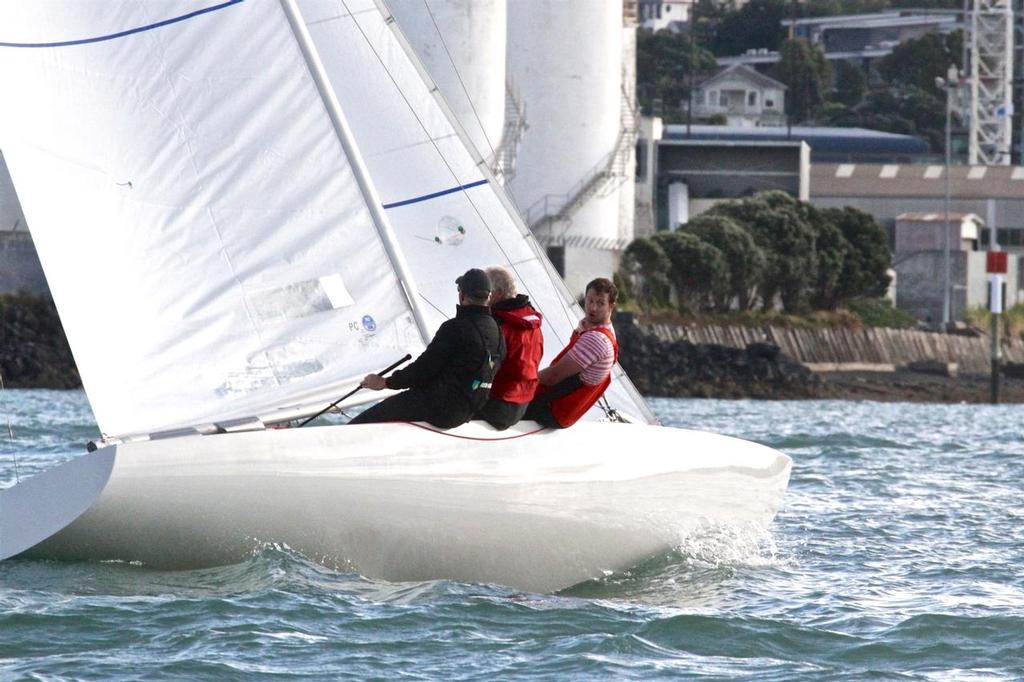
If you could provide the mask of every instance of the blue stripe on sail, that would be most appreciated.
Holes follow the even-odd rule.
[[[76,40],[45,43],[26,43],[0,42],[0,47],[29,48],[40,48],[63,47],[102,42],[148,31],[179,22],[204,14],[220,10],[245,1],[243,0],[228,0],[220,4],[194,11],[190,13],[151,24],[107,35]]]
[[[384,209],[388,209],[395,208],[432,199],[449,194],[473,188],[487,183],[486,179],[471,183],[454,187],[444,190],[401,201],[386,204],[382,204]]]

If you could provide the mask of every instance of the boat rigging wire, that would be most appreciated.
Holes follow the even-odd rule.
[[[347,0],[339,0],[348,16],[390,80],[411,114],[426,136],[441,161],[456,184],[460,186],[464,184],[459,178],[420,116],[401,88],[374,44],[370,40],[356,15],[349,6]],[[512,269],[530,297],[534,297],[500,241],[495,235],[487,221],[467,190],[463,189],[462,194],[502,255]],[[562,296],[557,296],[569,325],[574,326],[576,322],[569,306]],[[384,17],[386,24],[398,24],[389,9]],[[440,92],[437,84],[424,73],[424,78],[428,84],[432,86],[432,92]],[[528,240],[532,235],[528,227],[524,225],[527,232],[521,236]],[[560,337],[556,328],[551,328],[561,344],[566,340]],[[458,132],[457,121],[450,121],[451,126]],[[485,161],[481,158],[477,164],[486,166]],[[535,255],[540,260],[539,248]]]
[[[12,446],[12,457],[14,465],[16,483],[20,483],[20,471],[16,448]],[[9,411],[6,415],[7,417],[7,428],[10,440],[13,446],[15,440]],[[0,377],[0,391],[6,398],[6,388],[1,374]]]
[[[486,142],[492,158],[496,158],[497,154],[494,145],[487,135],[487,131],[478,112],[451,54],[445,40],[427,0],[423,0],[423,4],[429,16],[442,47],[454,72],[475,119],[481,131],[484,141]]]

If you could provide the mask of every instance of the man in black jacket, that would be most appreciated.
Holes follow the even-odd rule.
[[[491,382],[505,356],[504,339],[486,304],[490,293],[490,281],[484,270],[472,269],[457,279],[459,302],[455,318],[443,322],[429,345],[414,362],[385,379],[375,374],[366,375],[361,385],[372,390],[393,389],[410,389],[386,399],[352,419],[350,424],[397,421],[426,421],[439,428],[452,428],[468,421],[487,402]]]

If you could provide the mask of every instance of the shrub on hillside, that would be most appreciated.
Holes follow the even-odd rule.
[[[729,310],[732,299],[736,301],[737,307],[741,310],[749,310],[756,300],[757,287],[765,267],[767,259],[765,252],[756,242],[752,234],[736,221],[725,215],[708,215],[704,214],[695,218],[681,227],[683,231],[691,233],[717,248],[723,255],[727,263],[729,274],[729,282],[726,294],[716,301],[716,308],[721,311]]]

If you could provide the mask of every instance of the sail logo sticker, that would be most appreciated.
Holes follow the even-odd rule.
[[[275,322],[303,317],[352,305],[355,301],[347,290],[340,274],[336,273],[315,279],[291,283],[284,286],[255,292],[249,295],[251,306],[257,318],[262,322]]]
[[[434,239],[435,243],[445,245],[456,246],[460,245],[466,236],[466,232],[465,228],[457,218],[450,216],[444,216],[439,221],[435,233]]]

